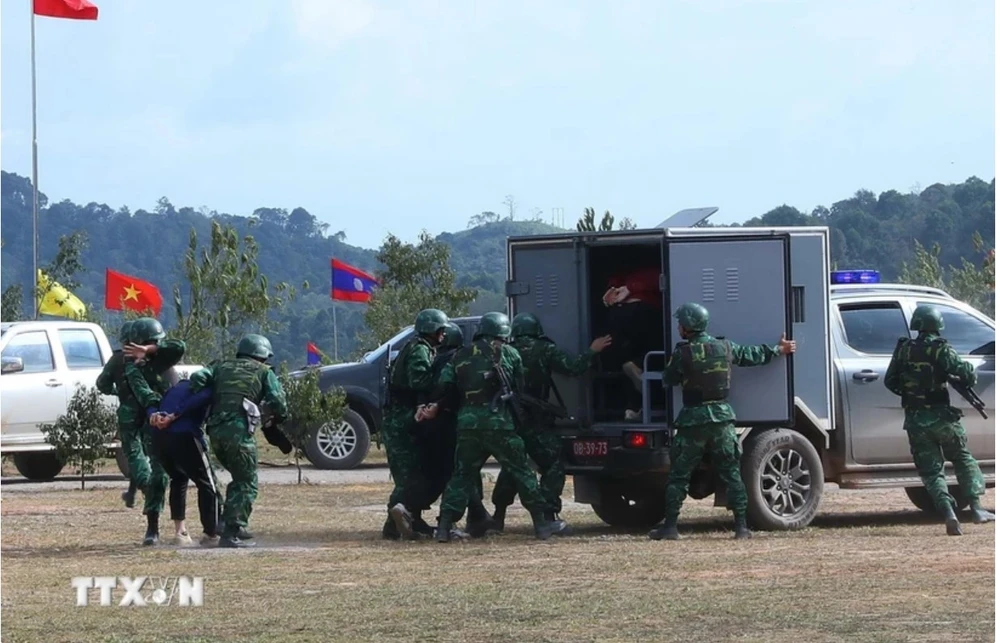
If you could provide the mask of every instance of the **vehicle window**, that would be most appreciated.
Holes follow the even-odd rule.
[[[68,368],[72,370],[78,369],[99,368],[103,366],[103,361],[98,342],[92,331],[85,329],[60,329],[58,333]]]
[[[891,355],[900,337],[909,337],[908,326],[900,305],[893,303],[880,303],[878,304],[847,304],[840,306],[840,313],[847,338],[847,343],[858,352],[876,355]]]
[[[22,361],[25,369],[20,373],[36,373],[54,371],[54,364],[52,354],[47,336],[44,331],[35,331],[19,334],[12,338],[3,351],[2,357],[19,357]]]
[[[930,302],[918,302],[918,304],[926,304],[935,307],[942,315],[944,322],[944,328],[941,334],[959,354],[967,355],[989,343],[995,341],[995,330],[985,323],[963,311],[953,307]]]

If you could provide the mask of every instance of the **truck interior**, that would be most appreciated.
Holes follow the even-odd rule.
[[[665,335],[662,295],[656,305],[641,302],[608,307],[603,304],[603,297],[613,279],[621,279],[636,271],[653,269],[662,274],[662,242],[656,238],[647,240],[625,240],[587,247],[587,324],[591,330],[591,339],[611,333],[616,337],[615,343],[601,354],[597,373],[590,379],[593,421],[604,423],[626,422],[626,413],[634,415],[632,421],[640,421],[644,400],[640,385],[623,371],[623,366],[630,360],[650,372],[661,372],[664,365],[663,356]],[[651,381],[646,387],[646,408],[663,410],[665,406],[665,396],[661,385]]]

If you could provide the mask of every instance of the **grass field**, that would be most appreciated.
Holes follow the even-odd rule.
[[[4,641],[358,641],[363,640],[602,641],[631,640],[770,641],[989,641],[994,633],[994,526],[966,525],[964,538],[947,538],[943,527],[914,511],[901,491],[831,492],[825,496],[823,513],[809,529],[794,533],[759,533],[749,542],[732,541],[729,516],[706,501],[688,501],[682,515],[682,541],[651,543],[644,535],[607,529],[586,507],[571,505],[564,515],[577,528],[575,537],[535,542],[526,513],[519,509],[509,519],[508,534],[481,541],[448,544],[384,542],[379,536],[388,484],[344,485],[263,486],[251,523],[259,541],[256,551],[138,546],[145,525],[138,509],[124,510],[114,489],[6,493],[2,502],[2,624]],[[195,575],[205,577],[205,604],[201,607],[76,607],[71,577],[84,575],[157,576]],[[994,506],[992,489],[985,504]]]

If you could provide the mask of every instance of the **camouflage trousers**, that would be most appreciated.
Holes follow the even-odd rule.
[[[169,478],[161,463],[153,451],[151,427],[147,424],[118,424],[118,434],[122,450],[128,461],[130,481],[143,493],[144,501],[143,514],[161,513],[164,507]]]
[[[558,514],[562,508],[561,496],[565,485],[565,471],[561,456],[561,442],[558,436],[544,427],[519,430],[527,454],[538,467],[540,475],[539,488],[548,510]],[[504,467],[500,472],[492,493],[492,501],[495,507],[507,507],[513,504],[517,491],[515,480],[508,468]]]
[[[973,502],[985,493],[985,481],[977,462],[967,447],[967,436],[960,421],[941,421],[929,425],[907,419],[903,424],[908,436],[912,458],[919,474],[937,509],[942,512],[947,506],[957,507],[956,499],[950,495],[945,478],[944,469],[946,460],[952,462],[960,490],[964,501]]]
[[[481,469],[491,454],[510,475],[523,504],[533,515],[546,512],[547,505],[541,494],[534,471],[530,467],[522,438],[512,429],[483,429],[458,430],[455,458],[455,470],[442,496],[441,515],[458,521],[466,510],[471,495],[475,492],[477,481],[481,480]]]
[[[745,486],[740,475],[740,461],[741,449],[733,423],[725,422],[678,428],[670,450],[670,470],[667,483],[665,522],[675,522],[687,493],[691,477],[702,461],[704,455],[707,450],[719,477],[726,486],[728,503],[735,516],[746,517],[748,500]]]
[[[382,428],[382,441],[385,446],[390,472],[394,485],[388,501],[388,509],[401,502],[410,512],[417,512],[422,509],[428,495],[426,473],[422,466],[422,450],[418,442],[419,433],[413,429],[416,423],[413,419],[414,409],[392,408],[388,414]]]
[[[258,491],[257,465],[258,461],[256,442],[245,424],[239,423],[215,425],[209,429],[209,438],[212,450],[223,467],[231,474],[232,480],[227,486],[222,515],[226,535],[233,535],[241,528],[247,527]]]

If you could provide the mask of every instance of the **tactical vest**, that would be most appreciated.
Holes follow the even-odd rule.
[[[514,340],[513,345],[520,355],[523,363],[525,386],[525,393],[538,399],[545,400],[549,399],[551,374],[545,359],[548,345],[553,344],[552,340],[546,337],[537,338],[527,337],[520,337]]]
[[[417,392],[413,390],[408,379],[407,370],[404,366],[414,348],[421,343],[431,349],[432,360],[434,356],[434,348],[424,338],[416,338],[410,340],[398,354],[391,367],[389,378],[390,399],[393,405],[410,406],[416,407],[418,400]]]
[[[432,365],[432,372],[436,382],[445,365],[451,361],[458,349],[451,349],[436,353]]]
[[[733,357],[730,342],[720,339],[711,339],[704,342],[678,344],[684,377],[682,388],[682,398],[684,406],[695,406],[710,402],[725,402],[729,395]]]
[[[116,389],[120,404],[124,405],[136,403],[137,401],[126,376],[126,364],[123,353],[112,357],[112,359],[118,358],[113,371],[112,376]]]
[[[456,381],[457,388],[461,391],[463,405],[490,406],[496,396],[501,390],[501,385],[493,371],[494,361],[502,358],[502,346],[495,347],[485,339],[478,339],[471,346],[461,349],[454,358]]]
[[[936,364],[937,353],[947,341],[938,336],[921,334],[914,340],[904,338],[901,342],[898,359],[901,363],[901,379],[903,391],[902,404],[903,408],[918,408],[932,406],[950,406],[950,395],[947,383],[947,375]]]
[[[219,362],[214,368],[214,378],[212,402],[212,413],[230,413],[243,414],[243,398],[248,399],[253,402],[259,404],[263,396],[263,382],[262,373],[269,368],[267,364],[248,358],[237,358]]]

